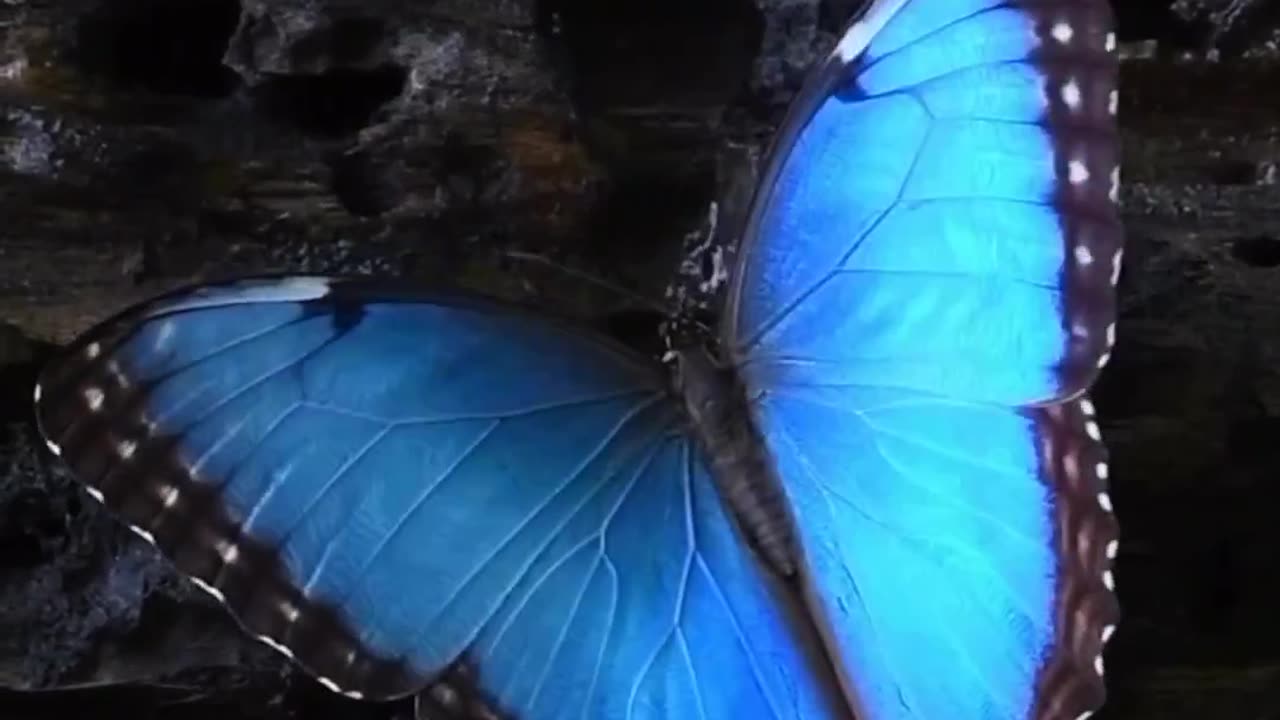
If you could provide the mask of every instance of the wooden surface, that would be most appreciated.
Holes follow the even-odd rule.
[[[855,2],[779,0],[604,5],[570,0],[438,0],[432,3],[259,0],[176,3],[6,0],[0,14],[0,419],[0,685],[25,688],[137,680],[143,687],[0,697],[0,715],[43,717],[102,701],[102,691],[140,703],[174,702],[188,720],[215,706],[226,717],[273,717],[339,703],[349,717],[392,717],[406,708],[376,709],[334,700],[237,632],[227,619],[76,492],[33,441],[28,402],[32,373],[50,348],[126,303],[191,280],[270,270],[383,273],[457,284],[588,314],[630,307],[623,299],[503,257],[511,250],[539,253],[660,300],[676,267],[705,241],[714,202],[729,227],[757,153],[803,70]],[[1280,174],[1280,72],[1274,50],[1280,19],[1258,2],[1137,3],[1122,8],[1124,201],[1128,240],[1117,351],[1095,394],[1113,459],[1113,497],[1124,532],[1116,575],[1125,616],[1106,659],[1112,701],[1098,718],[1280,719]],[[163,676],[178,689],[148,686]]]

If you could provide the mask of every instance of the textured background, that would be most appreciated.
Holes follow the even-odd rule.
[[[470,287],[603,322],[622,333],[652,325],[644,304],[511,253],[532,254],[629,289],[652,305],[706,302],[696,286],[731,237],[760,151],[809,62],[829,45],[855,0],[0,0],[0,688],[0,716],[7,720],[80,714],[116,702],[129,717],[404,718],[409,707],[354,704],[319,689],[270,651],[242,636],[223,612],[80,494],[35,441],[29,394],[35,371],[52,348],[124,304],[184,282],[271,270],[384,273]],[[1120,0],[1127,243],[1118,352],[1095,392],[1113,457],[1113,495],[1124,533],[1116,575],[1126,616],[1107,655],[1111,702],[1100,718],[1280,720],[1280,204],[1280,4],[1263,0]]]

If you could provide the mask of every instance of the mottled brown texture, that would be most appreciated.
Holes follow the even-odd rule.
[[[1058,546],[1059,579],[1056,594],[1058,605],[1056,615],[1057,641],[1055,651],[1041,671],[1035,716],[1038,720],[1075,720],[1084,712],[1098,710],[1105,698],[1104,675],[1099,674],[1094,662],[1099,662],[1105,646],[1104,633],[1114,631],[1120,616],[1116,597],[1104,581],[1104,573],[1111,573],[1112,559],[1107,554],[1107,546],[1118,539],[1118,525],[1112,513],[1104,505],[1099,495],[1108,489],[1097,469],[1107,461],[1105,445],[1090,436],[1087,424],[1096,422],[1092,404],[1086,400],[1030,411],[1041,439],[1041,472],[1047,484],[1056,491],[1055,535]]]
[[[1066,356],[1059,369],[1070,394],[1094,384],[1113,346],[1107,330],[1116,323],[1115,284],[1119,277],[1124,235],[1117,208],[1118,196],[1111,197],[1113,172],[1118,172],[1121,151],[1111,94],[1117,91],[1119,66],[1116,50],[1115,24],[1110,7],[1103,3],[1072,2],[1046,5],[1036,26],[1041,45],[1033,60],[1047,71],[1044,89],[1048,107],[1044,122],[1056,140],[1055,164],[1059,188],[1056,200],[1061,211],[1066,265],[1064,269],[1064,328],[1068,336]],[[1065,42],[1054,37],[1055,27],[1070,27],[1073,33]],[[1082,166],[1088,176],[1087,181],[1073,182],[1073,165]],[[1074,88],[1078,95],[1074,104],[1067,101],[1067,88]],[[1088,251],[1089,262],[1081,262],[1078,251]]]

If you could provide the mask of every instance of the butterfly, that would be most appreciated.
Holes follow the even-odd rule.
[[[675,349],[669,366],[573,324],[479,297],[417,290],[371,279],[300,276],[249,279],[185,289],[128,309],[85,333],[43,372],[35,393],[41,432],[90,492],[230,610],[241,625],[340,693],[377,700],[421,692],[424,712],[438,718],[859,718],[863,720],[1068,720],[1086,716],[1104,701],[1101,652],[1119,617],[1110,568],[1118,531],[1107,494],[1107,459],[1087,391],[1112,350],[1120,254],[1115,35],[1103,0],[876,0],[861,12],[804,84],[778,131],[747,218],[715,343]]]

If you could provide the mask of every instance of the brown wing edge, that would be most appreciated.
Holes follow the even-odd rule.
[[[1120,143],[1118,124],[1118,58],[1113,13],[1109,4],[1100,0],[1036,1],[1017,2],[1035,17],[1039,46],[1031,58],[1044,71],[1046,108],[1043,122],[1053,139],[1058,190],[1053,201],[1060,212],[1065,251],[1062,282],[1065,292],[1063,327],[1066,332],[1066,348],[1059,369],[1062,387],[1057,399],[1073,397],[1089,387],[1109,360],[1115,340],[1116,305],[1114,296],[1122,262],[1124,231],[1119,215]]]
[[[479,681],[475,667],[464,656],[455,662],[428,687],[415,696],[414,717],[418,720],[515,720],[515,716],[499,711],[489,698],[479,688]]]
[[[1119,620],[1120,610],[1114,591],[1112,567],[1118,546],[1118,526],[1106,488],[1108,473],[1107,456],[1091,400],[1084,397],[1072,402],[1031,410],[1041,442],[1041,474],[1056,494],[1055,540],[1058,549],[1059,565],[1055,618],[1056,638],[1053,653],[1041,669],[1037,683],[1036,704],[1031,717],[1035,720],[1077,720],[1088,717],[1105,702],[1103,651]]]

